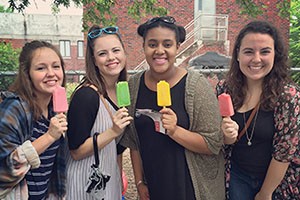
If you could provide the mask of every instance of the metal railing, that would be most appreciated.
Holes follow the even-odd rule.
[[[228,71],[228,69],[192,69],[198,71],[205,74],[210,73],[216,73],[216,74],[220,73],[224,73]],[[83,76],[85,75],[85,71],[79,70],[68,70],[67,72],[66,70],[66,75],[69,76]],[[15,71],[0,71],[0,78],[5,76],[6,77],[13,77],[17,75],[17,72]],[[133,69],[135,70],[129,70],[127,71],[129,75],[134,74],[143,70],[139,70]],[[291,72],[300,72],[300,67],[296,67],[298,68],[290,68]]]
[[[7,89],[12,82],[13,82],[14,78],[17,74],[17,72],[15,71],[10,71],[2,72],[0,70],[0,90],[2,90]],[[81,78],[85,75],[85,71],[75,70],[69,70],[71,71],[66,71],[67,82],[72,83],[76,83],[80,82]],[[192,70],[199,71],[199,72],[208,76],[216,75],[219,77],[223,77],[226,73],[229,70],[227,69],[193,69],[193,67],[191,67]],[[291,68],[291,73],[300,73],[300,67],[298,68]],[[128,70],[128,74],[131,75],[132,75],[142,70]]]

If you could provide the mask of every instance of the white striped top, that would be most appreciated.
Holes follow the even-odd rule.
[[[84,159],[77,161],[73,160],[70,155],[68,148],[67,149],[67,179],[66,188],[67,186],[66,200],[92,200],[96,199],[89,194],[84,191],[85,186],[88,181],[88,177],[90,172],[90,167],[95,161],[93,156],[88,157]],[[100,165],[99,167],[102,172],[103,173],[111,176],[109,181],[107,182],[105,192],[104,200],[121,200],[122,198],[121,179],[120,172],[117,161],[116,143],[114,139],[113,141],[106,145],[103,149],[99,149],[99,157]],[[99,104],[99,108],[95,122],[91,131],[91,137],[95,132],[99,132],[100,134],[112,126],[112,122],[110,116],[103,103],[100,98]],[[114,114],[115,111],[108,101],[107,103]],[[68,145],[65,146],[68,147]]]

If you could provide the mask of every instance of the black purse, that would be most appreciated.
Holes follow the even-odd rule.
[[[110,180],[110,176],[102,173],[99,168],[99,157],[98,152],[97,137],[99,134],[97,131],[93,136],[93,147],[94,151],[95,163],[91,165],[90,174],[88,180],[88,181],[85,187],[85,191],[93,196],[97,199],[104,199],[105,195],[105,190],[107,182]]]

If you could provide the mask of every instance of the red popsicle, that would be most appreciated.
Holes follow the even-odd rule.
[[[53,93],[53,108],[54,112],[59,113],[66,112],[68,109],[68,104],[67,100],[66,91],[64,87],[58,86]]]
[[[235,115],[234,114],[234,110],[232,102],[231,97],[229,94],[223,93],[222,94],[218,96],[219,104],[219,105],[221,116],[226,117]]]

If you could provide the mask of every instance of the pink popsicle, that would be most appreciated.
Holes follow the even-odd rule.
[[[59,113],[66,112],[68,109],[68,104],[67,100],[66,91],[64,87],[58,86],[53,93],[53,108],[54,112]]]
[[[220,112],[222,117],[232,116],[234,115],[234,111],[232,102],[231,97],[229,94],[224,93],[218,96]]]

